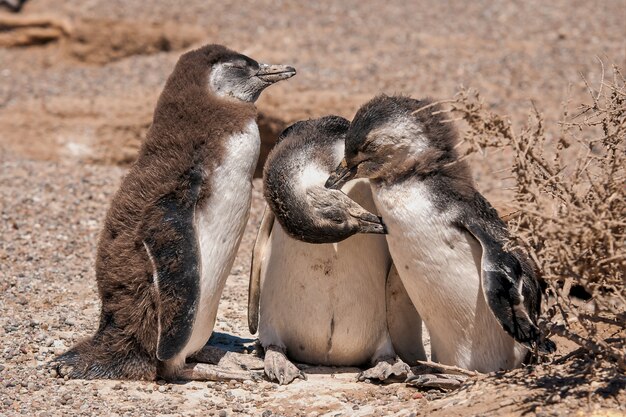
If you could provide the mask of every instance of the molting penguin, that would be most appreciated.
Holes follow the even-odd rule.
[[[221,294],[236,254],[249,213],[252,175],[259,154],[260,140],[254,102],[267,86],[296,74],[294,68],[282,65],[264,65],[219,45],[209,45],[182,55],[167,82],[155,109],[153,123],[141,148],[136,162],[125,177],[110,206],[99,241],[96,264],[96,275],[102,306],[98,330],[93,337],[78,344],[56,360],[59,372],[72,378],[153,379],[157,377],[212,378],[215,373],[206,368],[189,366],[182,371],[186,358],[203,347],[211,335]]]
[[[283,384],[305,376],[287,359],[318,365],[345,366],[376,365],[361,375],[361,379],[370,378],[386,379],[391,375],[406,375],[409,367],[396,357],[412,362],[425,358],[421,337],[421,321],[392,266],[380,218],[366,210],[375,210],[368,182],[362,180],[349,183],[344,189],[348,195],[340,191],[326,189],[323,184],[343,155],[344,137],[350,122],[337,116],[328,116],[320,119],[298,122],[285,130],[269,156],[264,168],[264,194],[271,210],[265,211],[253,253],[249,298],[249,323],[252,334],[257,330],[260,296],[260,316],[259,339],[266,352],[265,371],[269,378]]]
[[[355,117],[346,138],[345,158],[325,185],[337,188],[351,178],[370,178],[375,203],[387,226],[389,249],[402,281],[430,333],[433,357],[441,363],[484,372],[515,368],[520,365],[529,348],[537,344],[544,350],[554,349],[550,341],[542,342],[536,323],[540,310],[541,292],[536,276],[527,256],[522,251],[506,249],[510,233],[493,208],[474,187],[467,163],[459,161],[455,148],[458,136],[452,125],[442,122],[441,107],[431,101],[383,95],[375,98],[360,108]]]

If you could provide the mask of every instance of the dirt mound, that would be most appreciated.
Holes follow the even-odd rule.
[[[148,22],[120,21],[101,19],[87,19],[72,22],[52,16],[18,16],[1,14],[0,19],[0,47],[25,47],[56,43],[68,57],[85,63],[101,65],[134,55],[147,55],[185,49],[207,38],[207,32],[198,26],[188,25],[181,25],[171,22],[160,23]]]
[[[94,64],[101,64],[110,62],[134,55],[146,55],[185,49],[207,38],[207,32],[201,28],[194,26],[169,23],[124,22],[108,20],[85,20],[76,25],[74,31],[67,41],[65,46],[69,55],[83,62]]]

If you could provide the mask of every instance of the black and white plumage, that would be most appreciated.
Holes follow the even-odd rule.
[[[467,163],[458,160],[456,149],[457,135],[452,124],[442,122],[441,108],[430,100],[417,100],[406,97],[382,95],[360,107],[346,136],[345,158],[325,185],[336,188],[352,178],[370,178],[376,205],[388,229],[387,239],[394,262],[412,300],[430,332],[434,358],[443,363],[485,372],[518,367],[529,349],[537,346],[543,350],[553,350],[552,342],[543,340],[536,324],[541,302],[541,293],[536,275],[527,256],[521,250],[508,250],[509,232],[497,213],[474,187]]]
[[[347,120],[334,116],[299,122],[284,131],[280,142],[268,157],[264,171],[264,193],[270,209],[266,210],[254,248],[249,295],[249,322],[251,332],[255,332],[258,324],[260,342],[266,351],[265,370],[270,379],[285,383],[304,376],[289,360],[318,365],[341,366],[374,366],[363,373],[362,378],[385,379],[392,374],[406,375],[408,368],[401,360],[409,362],[425,358],[421,337],[421,321],[392,265],[379,216],[369,212],[375,209],[368,181],[360,180],[347,184],[342,191],[325,189],[324,183],[330,173],[343,156],[344,138],[349,125]],[[330,242],[338,243],[311,244],[305,242]]]

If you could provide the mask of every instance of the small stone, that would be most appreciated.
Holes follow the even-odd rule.
[[[165,392],[166,392],[166,387],[162,385],[160,387],[159,385],[158,391],[162,393]]]
[[[508,399],[506,399],[500,402],[499,404],[501,407],[505,407],[514,404],[514,400],[510,398]]]
[[[418,392],[416,394],[415,392],[412,396],[413,399],[420,399],[424,398],[423,394],[422,394]]]
[[[556,394],[554,394],[548,398],[548,403],[552,404],[559,403],[561,402],[561,398],[560,395]]]
[[[227,417],[228,414],[226,410],[220,410],[218,414],[219,417]]]
[[[262,417],[271,417],[272,413],[272,411],[270,410],[266,410],[262,413]]]

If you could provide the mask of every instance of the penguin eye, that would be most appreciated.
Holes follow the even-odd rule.
[[[232,68],[240,70],[245,70],[247,66],[245,63],[241,62],[237,62],[233,63],[229,63],[228,66],[230,66]]]

